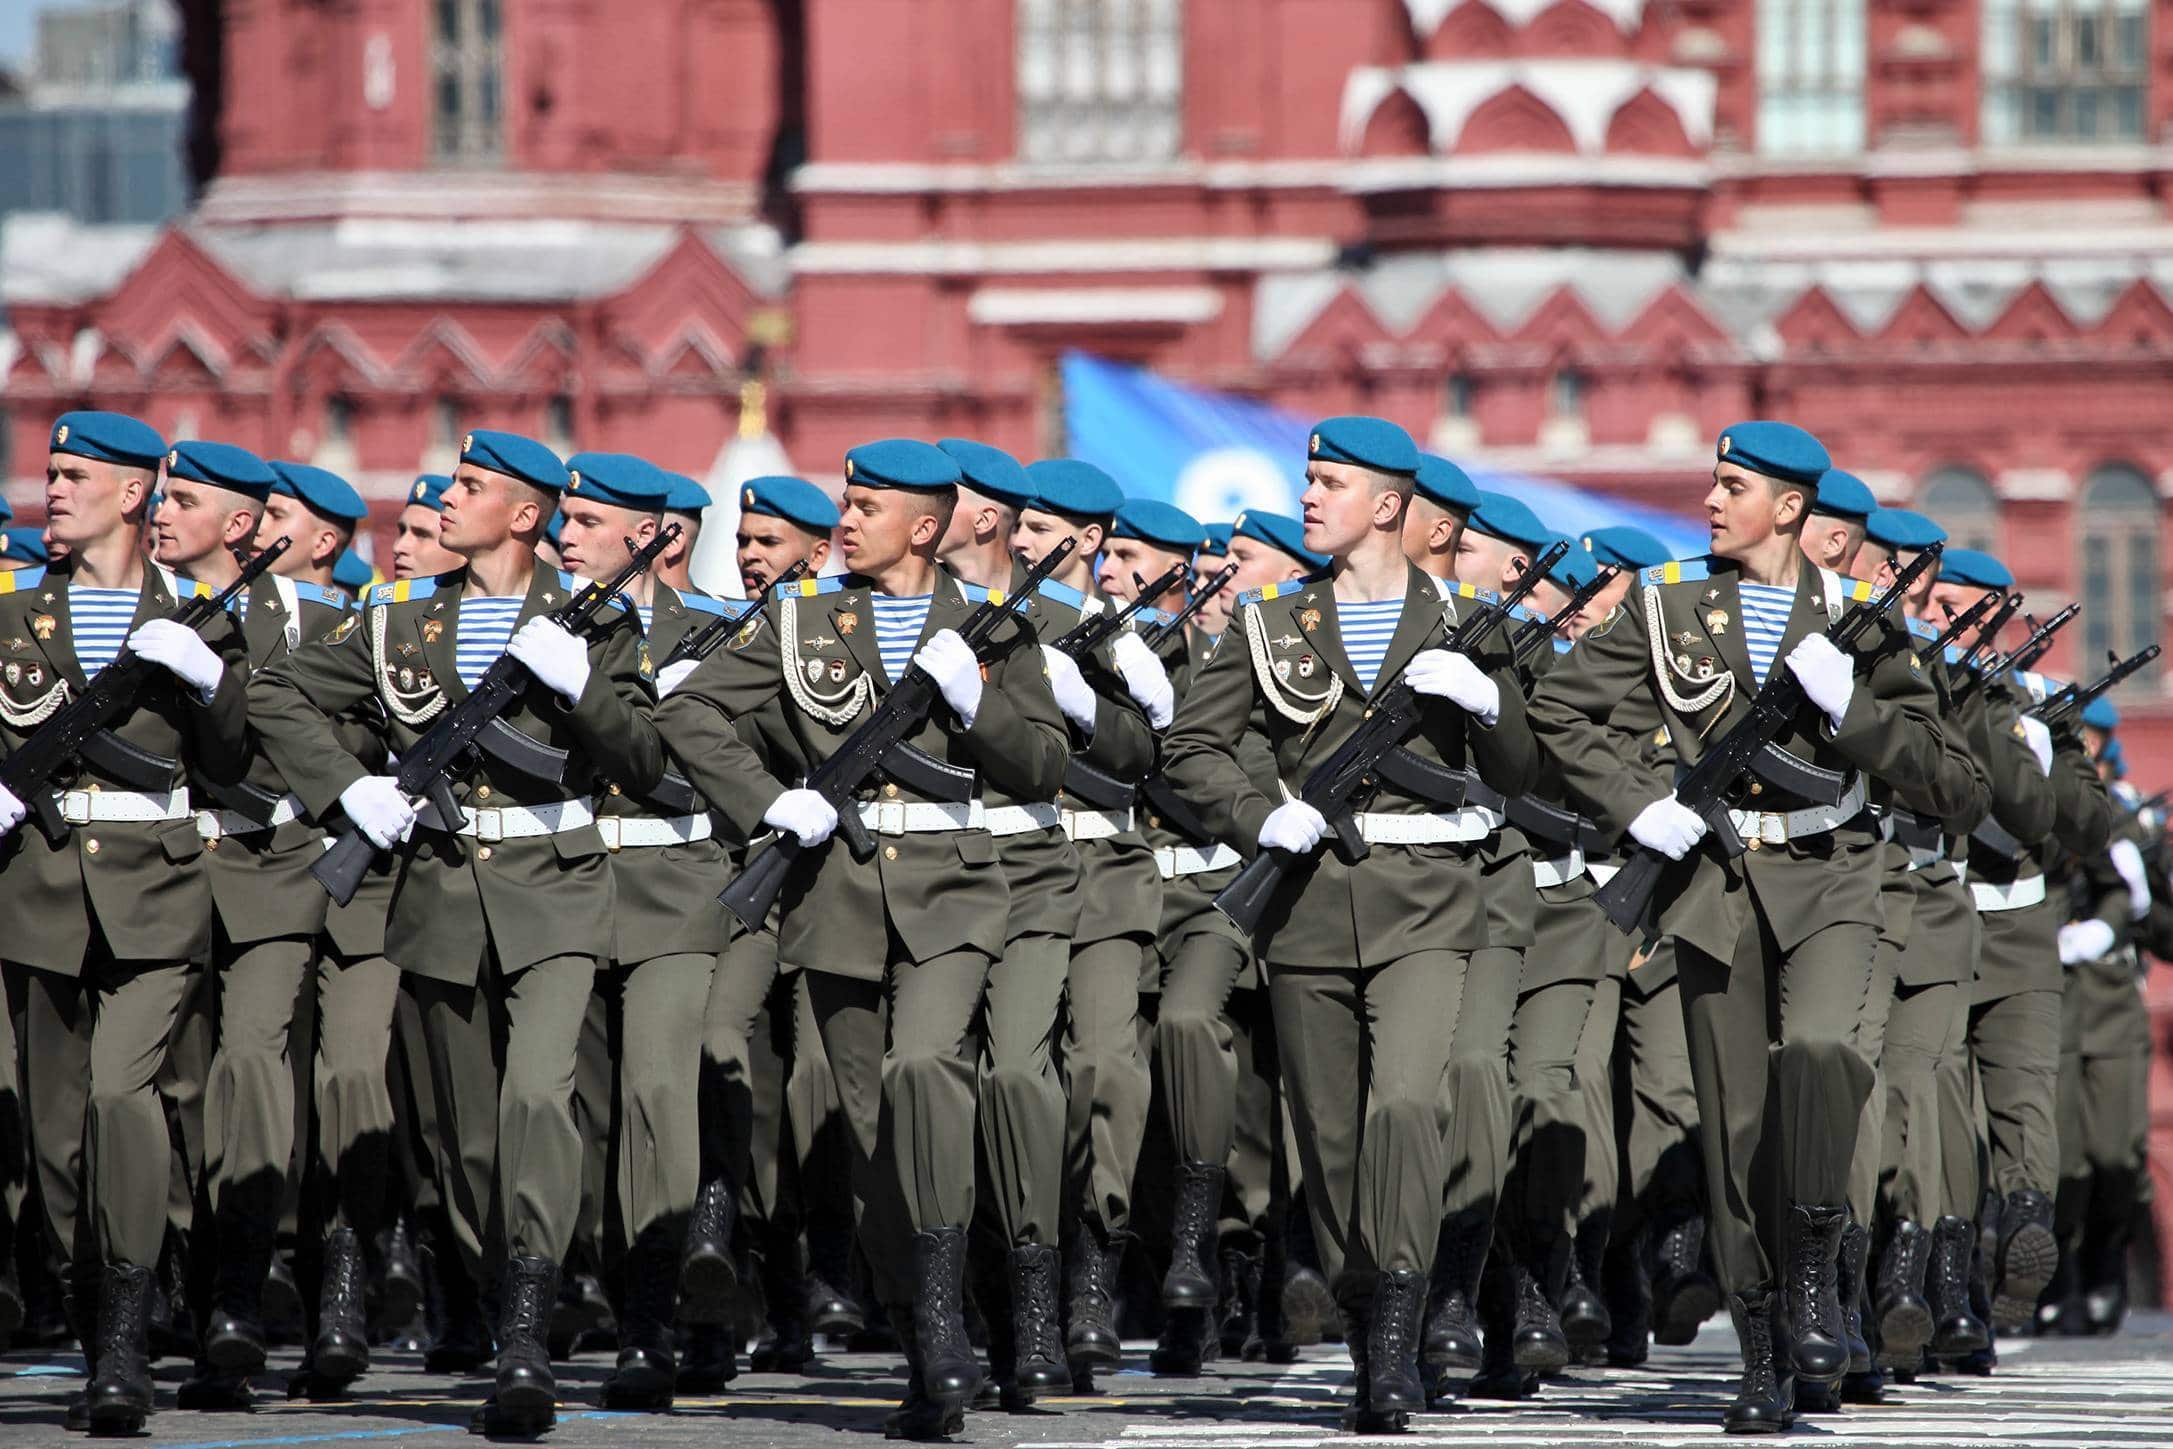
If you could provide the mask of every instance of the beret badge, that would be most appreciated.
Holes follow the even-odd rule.
[[[578,471],[570,471],[568,487],[569,491],[578,491],[581,484],[581,477]]]
[[[426,484],[419,481],[414,484],[411,497],[418,502],[424,499],[426,492]]]
[[[855,476],[855,461],[849,457],[845,461],[844,475],[849,480]]]
[[[473,435],[470,433],[463,436],[461,451],[463,456],[472,451],[473,445]]]
[[[55,446],[64,445],[67,441],[70,430],[68,424],[62,424],[57,427],[54,440]]]
[[[751,508],[755,501],[755,495],[752,488],[745,488],[742,494],[742,508]]]
[[[1727,435],[1723,435],[1720,440],[1719,447],[1720,454],[1724,456],[1729,453],[1732,445],[1732,441],[1731,437]]]
[[[1319,433],[1315,433],[1310,436],[1309,443],[1309,454],[1316,456],[1321,452],[1321,439]]]

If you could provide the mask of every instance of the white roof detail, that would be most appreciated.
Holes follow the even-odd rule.
[[[1414,31],[1422,39],[1431,35],[1463,0],[1403,0]],[[1473,0],[1487,5],[1514,26],[1523,26],[1562,0]],[[1613,19],[1625,34],[1636,30],[1644,9],[1645,0],[1583,0],[1594,8]]]
[[[108,293],[132,271],[157,240],[158,228],[150,225],[83,224],[61,214],[17,212],[0,221],[0,301],[13,304],[64,303]]]
[[[1210,321],[1222,311],[1223,297],[1214,287],[1178,287],[981,288],[968,301],[969,320],[985,325],[1089,325],[1135,323],[1190,325]]]
[[[1367,123],[1389,95],[1400,89],[1412,97],[1428,117],[1430,149],[1441,154],[1454,149],[1469,118],[1485,102],[1515,87],[1528,91],[1562,119],[1580,153],[1593,154],[1603,151],[1608,127],[1623,105],[1648,87],[1675,113],[1689,141],[1700,150],[1710,144],[1717,81],[1711,72],[1695,68],[1656,66],[1615,58],[1566,58],[1426,62],[1398,68],[1356,67],[1346,80],[1340,116],[1341,145],[1347,153],[1358,150]]]

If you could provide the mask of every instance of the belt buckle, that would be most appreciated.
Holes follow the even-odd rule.
[[[1789,840],[1788,821],[1786,815],[1776,812],[1761,812],[1758,816],[1758,838],[1766,845],[1783,845]]]
[[[599,817],[594,823],[604,842],[607,853],[617,853],[622,849],[623,843],[621,821],[615,817]]]
[[[199,838],[206,842],[217,841],[227,834],[218,811],[199,811],[194,814]]]
[[[502,817],[500,807],[471,807],[476,840],[483,843],[496,843],[504,840]]]
[[[876,802],[874,831],[882,835],[901,835],[906,833],[906,803],[901,801],[885,800]]]
[[[92,798],[90,792],[83,790],[70,790],[62,792],[60,801],[62,816],[65,823],[72,825],[84,825],[92,822],[91,806]]]

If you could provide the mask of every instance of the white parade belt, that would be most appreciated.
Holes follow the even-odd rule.
[[[1238,865],[1242,859],[1236,851],[1227,845],[1218,843],[1210,847],[1189,846],[1157,847],[1154,852],[1159,872],[1165,880],[1224,869]]]
[[[1133,810],[1129,807],[1121,810],[1061,810],[1061,823],[1068,837],[1074,841],[1107,839],[1133,829]]]
[[[1052,803],[1038,803],[985,807],[982,813],[982,823],[992,836],[1007,837],[1033,831],[1053,829],[1061,824],[1062,812]]]
[[[150,793],[92,788],[60,792],[58,800],[63,820],[70,825],[97,823],[146,823],[183,819],[191,814],[190,794],[187,787],[164,793]]]
[[[988,817],[996,813],[985,809],[982,801],[954,802],[910,802],[884,800],[859,803],[858,812],[862,825],[870,832],[880,835],[896,835],[990,828]],[[1053,814],[1047,823],[1054,826]]]
[[[240,837],[267,832],[300,817],[302,807],[298,797],[290,793],[277,802],[268,820],[261,822],[239,811],[227,810],[207,810],[195,812],[199,836],[207,841],[228,837]]]
[[[608,851],[615,852],[629,848],[658,847],[684,844],[711,838],[714,824],[706,813],[672,817],[623,816],[604,816],[596,818],[595,823]]]
[[[460,807],[461,821],[457,827],[448,827],[433,808],[427,806],[417,815],[417,824],[425,829],[474,838],[484,843],[557,834],[595,824],[596,816],[593,807],[586,800],[570,800],[537,806]]]
[[[2005,885],[1981,881],[1968,882],[1976,908],[1981,913],[1996,913],[2024,909],[2041,903],[2046,897],[2045,876],[2038,874],[2017,879]]]
[[[1560,885],[1586,874],[1587,864],[1581,848],[1572,847],[1567,855],[1549,859],[1535,858],[1531,861],[1535,886],[1542,888]]]
[[[1777,845],[1793,839],[1831,832],[1856,817],[1864,809],[1867,793],[1864,780],[1860,776],[1842,800],[1832,806],[1822,805],[1787,812],[1729,811],[1736,832],[1743,840]]]
[[[1480,807],[1465,807],[1455,811],[1430,814],[1397,814],[1361,812],[1354,816],[1361,838],[1368,844],[1410,845],[1445,843],[1466,843],[1482,840],[1496,829],[1499,817]]]

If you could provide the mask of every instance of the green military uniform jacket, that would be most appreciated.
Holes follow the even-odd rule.
[[[1623,609],[1585,635],[1536,690],[1529,715],[1541,745],[1555,761],[1570,795],[1609,832],[1622,832],[1655,797],[1649,776],[1625,770],[1616,730],[1666,728],[1685,766],[1747,714],[1757,689],[1743,633],[1743,613],[1734,563],[1714,557],[1648,569]],[[1880,924],[1880,839],[1868,812],[1834,830],[1752,849],[1728,862],[1709,841],[1663,876],[1657,895],[1660,934],[1676,937],[1719,960],[1732,959],[1754,889],[1783,952],[1832,923]],[[1799,760],[1826,771],[1858,771],[1874,779],[1932,778],[1943,750],[1936,692],[1904,628],[1890,619],[1858,648],[1856,689],[1838,731],[1808,702],[1775,743]],[[1774,670],[1805,635],[1826,632],[1834,615],[1865,590],[1804,563]],[[1797,810],[1815,803],[1753,780],[1735,805],[1765,811]]]
[[[1370,690],[1361,685],[1340,640],[1332,582],[1326,575],[1245,594],[1207,670],[1194,684],[1165,740],[1165,773],[1179,794],[1224,842],[1249,855],[1269,814],[1368,716],[1369,702],[1394,685],[1413,655],[1439,644],[1467,602],[1441,596],[1434,579],[1408,564],[1403,610]],[[1262,922],[1258,953],[1272,966],[1376,967],[1421,949],[1475,950],[1489,943],[1475,843],[1377,846],[1357,865],[1345,864],[1325,842],[1312,859],[1290,875],[1283,895]],[[1538,759],[1524,721],[1524,701],[1506,661],[1482,656],[1475,661],[1495,675],[1501,693],[1498,720],[1488,728],[1444,700],[1424,699],[1418,728],[1403,745],[1421,760],[1458,775],[1469,761],[1489,785],[1504,795],[1519,795],[1534,783]],[[1427,815],[1442,809],[1381,782],[1354,808],[1375,813]],[[1268,754],[1248,753],[1247,740],[1265,741]]]
[[[608,960],[612,950],[612,886],[602,835],[593,826],[489,843],[419,826],[400,853],[402,868],[387,927],[385,955],[405,971],[456,984],[475,984],[487,944],[506,973],[564,954]],[[469,575],[464,567],[440,576],[381,585],[332,633],[291,653],[252,680],[250,708],[264,748],[314,817],[327,817],[345,789],[370,771],[342,743],[332,719],[375,695],[387,710],[387,744],[395,757],[413,746],[443,712],[467,696],[456,667],[459,603]],[[453,797],[471,808],[544,805],[591,796],[613,784],[640,792],[661,778],[664,756],[647,716],[646,653],[635,617],[608,605],[589,644],[590,681],[573,706],[537,683],[501,719],[534,742],[568,753],[563,786],[535,778],[484,752],[459,769]],[[515,628],[564,604],[578,585],[570,576],[537,563]]]
[[[744,628],[656,707],[655,725],[680,767],[706,800],[750,838],[766,831],[761,818],[781,791],[835,752],[890,690],[874,634],[874,612],[867,580],[848,574],[773,588],[761,622]],[[879,980],[891,962],[890,933],[916,962],[965,948],[1000,957],[1007,935],[1009,892],[994,840],[983,829],[877,835],[875,857],[862,863],[835,839],[804,859],[781,895],[780,958],[800,967],[865,980]],[[998,630],[982,703],[970,730],[939,700],[909,741],[940,761],[976,772],[979,798],[991,805],[1052,800],[1069,741],[1027,626],[1013,622]],[[979,596],[939,568],[921,641],[966,622]],[[784,728],[767,763],[733,725],[772,707],[781,708]],[[924,798],[895,781],[879,781],[861,793],[869,802],[923,803]]]
[[[0,891],[13,905],[0,958],[67,976],[80,975],[96,931],[120,961],[173,962],[205,956],[211,944],[212,896],[196,820],[188,817],[148,823],[97,822],[73,828],[57,846],[28,818],[0,845]],[[0,574],[0,756],[11,752],[88,683],[77,658],[69,605],[69,563],[64,559],[49,569],[33,568]],[[209,702],[159,668],[133,707],[108,727],[125,743],[177,763],[165,789],[183,788],[192,767],[236,778],[247,754],[247,664],[239,621],[223,612],[198,631],[226,663],[226,674]],[[212,593],[208,586],[182,583],[148,563],[130,629],[174,613],[179,595]],[[53,784],[59,789],[124,790],[139,788],[80,764]]]

